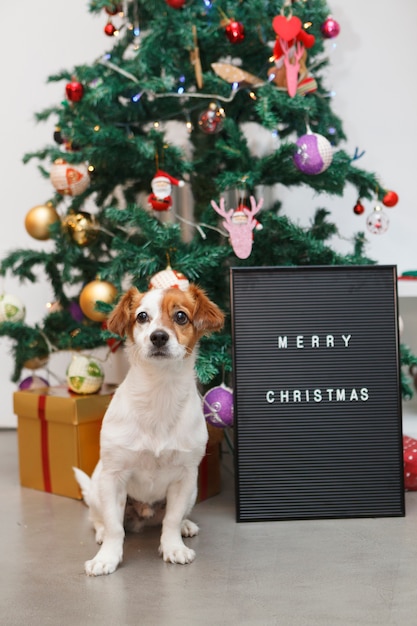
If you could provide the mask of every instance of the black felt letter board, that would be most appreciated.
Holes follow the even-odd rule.
[[[404,511],[401,405],[396,272],[395,266],[338,266],[334,267],[297,267],[231,268],[231,285],[234,371],[236,500],[238,522],[295,519],[402,516]]]

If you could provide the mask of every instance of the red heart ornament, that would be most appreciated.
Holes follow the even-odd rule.
[[[273,20],[272,25],[275,32],[280,38],[287,42],[295,39],[302,29],[302,25],[301,21],[298,17],[294,16],[287,18],[282,15],[277,15]]]

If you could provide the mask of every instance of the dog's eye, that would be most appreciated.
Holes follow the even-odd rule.
[[[188,317],[185,312],[181,311],[177,311],[174,315],[174,320],[177,324],[181,325],[185,325],[188,321]]]
[[[143,324],[147,322],[149,319],[148,315],[146,312],[142,311],[140,312],[139,312],[136,319],[139,324]]]

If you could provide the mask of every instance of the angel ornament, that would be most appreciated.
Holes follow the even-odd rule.
[[[254,197],[250,196],[251,209],[241,206],[236,209],[225,210],[225,204],[224,197],[220,198],[220,208],[213,199],[211,202],[213,208],[220,216],[224,218],[223,225],[230,235],[230,242],[235,253],[238,258],[245,259],[249,257],[252,251],[253,239],[253,231],[262,229],[262,226],[254,217],[261,209],[263,205],[263,198],[261,198],[257,204]]]

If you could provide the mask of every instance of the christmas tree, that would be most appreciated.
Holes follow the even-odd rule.
[[[337,253],[326,242],[337,232],[325,208],[313,207],[310,228],[302,228],[280,213],[280,203],[268,191],[276,182],[289,187],[305,185],[317,191],[341,196],[348,184],[357,189],[356,213],[363,212],[362,199],[375,199],[379,207],[369,218],[368,229],[378,233],[385,229],[384,213],[379,204],[391,206],[397,202],[397,194],[381,185],[377,176],[357,167],[356,156],[343,151],[345,137],[341,120],[334,114],[323,74],[328,62],[325,44],[339,33],[339,24],[330,15],[330,7],[322,0],[295,1],[237,0],[130,0],[123,3],[93,0],[88,8],[102,17],[109,50],[91,65],[80,65],[50,77],[49,81],[62,82],[66,100],[37,114],[37,119],[55,126],[54,143],[24,157],[26,161],[37,160],[41,174],[51,180],[51,197],[29,211],[24,224],[29,234],[39,240],[52,239],[53,247],[44,251],[21,249],[11,252],[1,262],[1,275],[12,273],[23,281],[36,282],[41,267],[51,284],[56,302],[46,316],[35,325],[25,324],[22,309],[11,297],[3,297],[0,335],[12,337],[15,366],[12,379],[18,381],[24,367],[32,369],[45,365],[51,352],[65,350],[89,351],[119,341],[105,329],[105,318],[120,293],[133,284],[141,290],[168,280],[198,282],[227,313],[230,309],[228,280],[230,266],[321,265],[373,263],[365,254],[366,234],[358,232],[349,255]],[[231,379],[230,319],[222,333],[202,340],[197,370],[203,385]],[[251,148],[258,129],[267,130],[273,142],[261,155]],[[403,347],[403,364],[411,363],[414,357]]]

